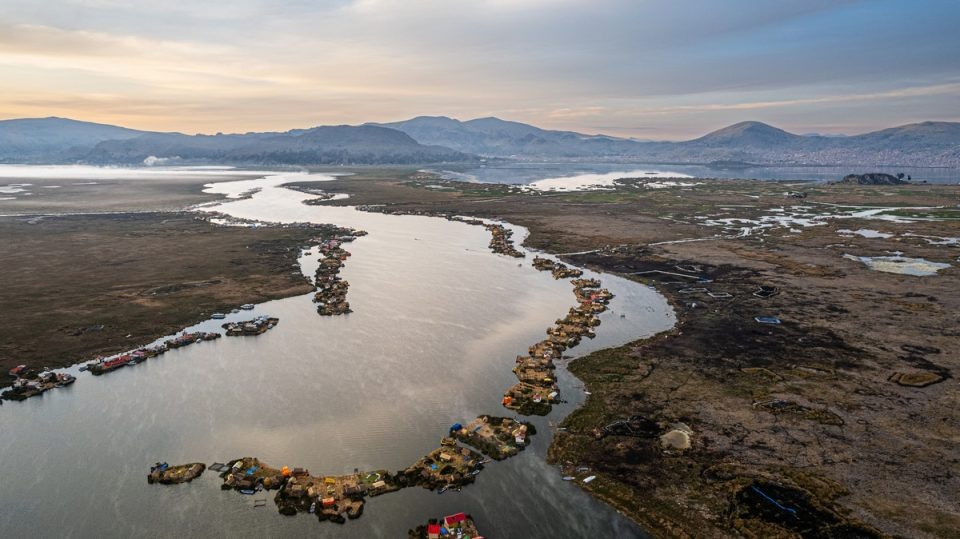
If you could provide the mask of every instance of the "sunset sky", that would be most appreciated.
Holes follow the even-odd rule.
[[[491,115],[551,128],[651,139],[687,139],[740,120],[761,120],[798,133],[855,133],[923,120],[960,120],[960,2],[953,0],[788,1],[718,0],[657,1],[635,0],[173,0],[0,0],[0,118],[60,116],[144,129],[207,133],[280,130],[317,125],[399,120],[418,115],[443,115],[464,119]]]

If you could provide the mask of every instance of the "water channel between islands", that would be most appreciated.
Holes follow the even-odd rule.
[[[309,295],[259,304],[249,315],[269,314],[282,320],[276,328],[260,336],[200,343],[98,379],[70,370],[82,378],[72,387],[0,409],[0,527],[6,536],[283,536],[306,533],[334,537],[399,537],[431,516],[462,511],[472,514],[485,534],[492,537],[643,537],[641,529],[568,482],[545,459],[551,427],[584,399],[582,385],[561,367],[557,371],[562,403],[549,416],[531,418],[538,430],[531,446],[517,457],[488,465],[472,486],[442,495],[414,488],[368,500],[364,516],[341,527],[305,516],[283,517],[270,505],[254,509],[252,497],[219,490],[220,479],[212,472],[189,484],[160,488],[148,486],[145,475],[153,462],[211,462],[252,455],[275,465],[303,466],[316,474],[338,474],[360,469],[402,469],[433,449],[452,423],[468,421],[481,414],[513,416],[499,404],[504,390],[514,384],[513,362],[576,302],[569,282],[531,268],[532,253],[522,260],[495,255],[486,248],[491,238],[485,228],[436,218],[359,212],[349,207],[307,206],[302,201],[313,196],[281,187],[282,183],[326,178],[299,174],[278,174],[262,178],[213,184],[209,190],[238,198],[207,209],[242,218],[274,222],[328,223],[366,230],[370,234],[346,246],[353,254],[340,274],[351,283],[348,298],[354,313],[337,317],[319,317]],[[584,277],[597,277],[616,295],[597,330],[597,337],[567,352],[576,356],[627,342],[671,328],[676,319],[665,298],[645,286],[612,276],[586,272]],[[301,257],[302,273],[313,276],[318,256]],[[211,319],[190,329],[215,331],[223,321]],[[519,246],[526,230],[509,224]],[[258,188],[249,199],[237,197]]]

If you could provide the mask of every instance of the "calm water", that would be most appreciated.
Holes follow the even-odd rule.
[[[894,174],[901,172],[911,175],[914,181],[927,181],[931,183],[960,183],[960,170],[948,168],[891,167],[758,167],[730,169],[717,168],[700,165],[670,165],[631,163],[535,163],[514,162],[510,163],[489,163],[483,167],[436,169],[447,178],[489,183],[527,184],[543,179],[591,174],[605,174],[617,172],[641,174],[646,171],[670,172],[701,178],[825,181],[838,180],[848,174],[857,174],[867,172],[880,172]]]
[[[515,356],[544,336],[545,329],[575,304],[570,285],[530,268],[531,257],[521,261],[491,254],[485,229],[433,218],[389,216],[300,203],[307,195],[274,186],[302,175],[218,184],[213,189],[232,194],[263,186],[253,198],[234,201],[213,209],[244,217],[276,221],[308,221],[358,227],[371,232],[348,247],[353,254],[341,274],[352,283],[348,298],[355,312],[345,317],[318,317],[309,295],[265,303],[245,315],[270,314],[281,318],[276,329],[255,338],[228,338],[197,344],[98,378],[82,372],[73,387],[49,392],[42,397],[0,407],[0,534],[5,537],[57,537],[284,536],[306,534],[334,537],[405,537],[406,530],[431,517],[462,510],[473,514],[488,537],[642,537],[636,526],[565,481],[544,461],[551,421],[556,422],[583,398],[581,385],[560,369],[561,392],[573,402],[557,407],[550,417],[536,419],[539,432],[529,450],[515,458],[488,466],[471,487],[441,495],[417,488],[368,500],[364,516],[341,527],[308,516],[282,517],[272,504],[254,509],[251,497],[220,490],[217,475],[209,473],[189,484],[169,487],[148,485],[144,477],[153,461],[212,463],[249,454],[276,465],[304,466],[316,473],[344,473],[356,467],[401,469],[435,447],[450,424],[484,413],[502,414],[498,398],[515,380],[510,370]],[[609,276],[599,276],[616,295],[595,339],[572,350],[578,354],[619,344],[671,327],[675,317],[663,298],[647,288]],[[303,272],[312,276],[317,256],[302,257]],[[207,321],[197,328],[216,329],[222,321]]]

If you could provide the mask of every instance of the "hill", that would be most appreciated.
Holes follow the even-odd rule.
[[[442,116],[422,116],[399,122],[353,126],[325,126],[280,132],[204,135],[148,132],[59,118],[28,119],[0,121],[0,163],[34,163],[141,164],[151,156],[187,162],[254,164],[404,164],[477,161],[478,156],[527,160],[608,160],[700,164],[723,163],[748,163],[760,165],[820,165],[960,167],[960,123],[926,122],[906,125],[858,135],[846,136],[798,135],[758,121],[739,122],[692,140],[679,142],[655,142],[543,129],[527,124],[490,117],[462,121]]]
[[[567,131],[552,131],[521,123],[489,118],[461,121],[445,117],[422,117],[399,122],[376,124],[403,131],[421,143],[447,146],[462,151],[486,156],[528,159],[560,158],[579,159],[621,159],[654,162],[705,164],[716,162],[745,162],[770,165],[859,165],[960,166],[960,123],[928,122],[907,125],[854,136],[797,135],[761,122],[749,121],[730,125],[693,140],[678,142],[646,142],[601,135],[588,135]]]
[[[0,123],[0,160],[5,162],[32,163],[144,164],[148,159],[181,163],[280,164],[406,164],[471,161],[475,157],[446,148],[420,144],[408,135],[399,131],[375,126],[325,126],[279,133],[258,133],[203,135],[147,132],[57,118],[32,120],[14,120]]]
[[[0,121],[0,162],[30,162],[36,160],[47,162],[68,159],[82,155],[104,140],[121,140],[140,136],[146,132],[121,127],[54,117],[6,120]]]
[[[792,134],[780,129],[761,122],[751,121],[745,121],[712,132],[688,143],[714,147],[721,146],[754,147],[768,147],[776,145],[793,144],[803,139],[804,137]]]
[[[490,117],[464,121],[443,117],[420,116],[406,121],[381,124],[368,124],[391,128],[404,132],[423,144],[442,145],[459,151],[481,155],[500,157],[610,158],[636,154],[641,151],[644,143],[601,135],[587,135],[575,132],[546,130],[526,124]]]

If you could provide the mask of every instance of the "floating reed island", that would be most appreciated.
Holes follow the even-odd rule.
[[[547,329],[547,338],[531,346],[527,356],[518,356],[513,370],[519,382],[507,390],[502,400],[504,406],[523,415],[546,415],[552,410],[552,403],[558,402],[559,394],[555,376],[555,360],[561,358],[564,351],[578,345],[584,337],[595,338],[594,328],[600,324],[598,315],[606,310],[609,302],[614,296],[609,290],[602,288],[599,280],[591,278],[578,278],[570,281],[579,306],[570,309],[564,318],[556,320],[555,325]],[[533,266],[541,271],[550,271],[555,279],[582,276],[582,271],[545,258],[535,257]]]
[[[135,365],[152,358],[160,356],[170,350],[180,348],[201,342],[219,339],[222,334],[215,332],[185,332],[158,345],[138,348],[110,358],[100,358],[83,366],[80,370],[86,370],[97,376],[111,372],[126,366]]]
[[[510,256],[516,258],[521,258],[525,257],[524,253],[516,249],[511,239],[513,231],[500,224],[484,224],[485,228],[491,233],[492,238],[489,244],[490,249],[495,253]]]
[[[49,390],[68,386],[75,382],[76,378],[69,373],[56,373],[51,371],[32,369],[25,365],[20,365],[9,371],[10,375],[15,378],[12,387],[0,394],[0,400],[22,401],[28,398],[40,395]]]
[[[156,483],[168,485],[184,483],[189,482],[198,477],[205,471],[206,467],[204,463],[192,463],[172,466],[165,462],[161,463],[157,463],[151,468],[147,478],[150,484]]]
[[[275,491],[273,500],[279,512],[284,515],[313,514],[321,521],[344,523],[349,519],[359,518],[363,513],[366,498],[391,493],[403,488],[418,487],[435,491],[441,494],[451,489],[460,489],[474,482],[487,463],[516,455],[529,444],[529,437],[535,434],[534,425],[509,418],[481,416],[466,424],[456,423],[440,441],[440,446],[404,469],[391,474],[388,470],[360,471],[339,475],[314,475],[306,468],[270,465],[254,457],[245,457],[211,465],[209,469],[220,472],[222,490],[233,490],[246,495],[258,495],[267,491]],[[162,468],[165,464],[152,467],[148,480],[164,484],[173,484],[189,481],[186,477],[197,469],[195,464]]]
[[[316,291],[314,297],[318,313],[323,316],[332,316],[345,314],[351,312],[350,306],[346,299],[349,286],[348,281],[342,279],[338,274],[351,253],[341,247],[342,240],[332,239],[320,243],[320,252],[322,256],[315,275],[315,281]]]
[[[550,271],[555,279],[564,279],[581,277],[583,273],[579,268],[571,268],[562,263],[554,261],[550,259],[537,256],[533,261],[534,268],[543,271]]]
[[[254,336],[262,334],[274,328],[280,320],[277,318],[264,315],[251,320],[225,323],[221,326],[226,330],[226,336]]]

